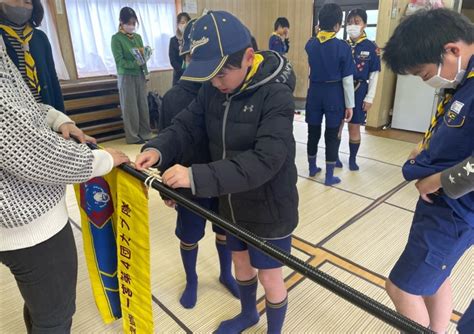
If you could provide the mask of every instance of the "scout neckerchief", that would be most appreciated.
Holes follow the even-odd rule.
[[[264,59],[264,57],[260,54],[255,54],[255,55],[251,70],[249,72],[240,90],[241,91],[248,87],[248,86],[255,75],[260,66]]]
[[[327,42],[327,41],[332,39],[336,37],[336,33],[332,31],[319,31],[316,37],[320,42],[321,44]]]
[[[356,41],[353,41],[350,37],[347,41],[349,45],[350,45],[352,50],[352,54],[354,55],[355,49],[356,46],[362,42],[367,39],[367,34],[366,36],[365,30],[359,37]]]
[[[127,36],[130,40],[134,40],[135,35],[133,33],[129,33],[125,31],[121,26],[119,31]]]
[[[271,34],[278,37],[283,41],[284,39],[282,36],[275,32],[274,32]]]
[[[445,107],[451,100],[453,95],[452,93],[448,93],[446,92],[444,97],[442,101],[438,104],[436,115],[433,117],[430,125],[424,136],[423,140],[421,144],[421,148],[425,150],[429,148],[429,143],[431,139],[434,132],[434,130],[437,126],[439,122],[440,119],[444,116],[445,112]]]
[[[421,146],[422,149],[429,149],[429,143],[431,139],[435,129],[437,126],[440,120],[445,114],[445,107],[451,100],[456,90],[449,90],[445,95],[443,100],[438,104],[437,111],[436,115],[434,116],[432,120],[429,128],[426,132],[422,141]],[[466,77],[465,81],[470,80],[468,79],[474,78],[474,70],[471,70]]]
[[[356,41],[351,40],[349,37],[348,42],[352,47],[354,47],[358,44],[367,39],[367,34],[366,36],[365,30],[359,37]]]
[[[34,30],[28,23],[25,27],[23,31],[23,38],[19,36],[17,32],[11,27],[7,25],[0,24],[0,29],[2,29],[11,37],[16,39],[22,46],[24,53],[25,62],[26,68],[26,73],[28,80],[29,85],[34,89],[40,94],[41,90],[36,67],[35,61],[30,51],[29,44],[33,36]]]

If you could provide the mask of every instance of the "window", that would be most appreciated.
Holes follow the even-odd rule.
[[[59,41],[56,26],[53,17],[53,13],[49,4],[48,1],[43,1],[43,5],[45,14],[41,26],[38,28],[45,32],[50,42],[57,75],[60,80],[69,80],[70,78],[65,64],[62,55]]]
[[[148,63],[149,70],[171,69],[168,56],[169,40],[176,32],[176,11],[175,0],[65,0],[78,76],[81,78],[86,77],[116,74],[116,68],[111,49],[111,38],[118,30],[120,9],[126,6],[133,8],[137,14],[139,21],[139,26],[137,31],[142,37],[145,46],[150,46],[154,51],[152,57]]]
[[[349,13],[345,11],[343,11],[342,27],[341,28],[337,34],[336,37],[340,39],[344,39],[346,35],[346,15]]]

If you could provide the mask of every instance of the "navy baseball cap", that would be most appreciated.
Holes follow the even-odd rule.
[[[180,51],[180,56],[183,56],[189,53],[190,53],[191,43],[191,35],[194,24],[197,20],[196,18],[191,20],[187,23],[187,24],[183,33],[183,43],[182,47]]]
[[[208,81],[218,74],[227,60],[228,56],[242,50],[247,47],[251,47],[251,39],[249,30],[233,15],[224,11],[211,11],[198,19],[194,24],[191,34],[191,39],[190,52],[192,56],[191,62],[186,69],[181,79],[189,81],[202,82]]]

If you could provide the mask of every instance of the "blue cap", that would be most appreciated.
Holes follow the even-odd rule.
[[[187,23],[183,33],[183,43],[182,47],[180,51],[180,56],[183,56],[189,53],[190,53],[191,41],[191,35],[194,24],[197,20],[196,18],[191,20]]]
[[[247,47],[251,47],[251,39],[249,31],[237,18],[228,12],[220,11],[212,11],[204,15],[195,22],[191,34],[191,43],[190,52],[192,56],[191,62],[186,69],[181,79],[189,81],[202,82],[211,80],[222,68],[227,60],[228,56],[242,50]]]

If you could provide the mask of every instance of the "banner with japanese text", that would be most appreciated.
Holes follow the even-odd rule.
[[[150,254],[148,204],[146,189],[140,181],[119,169],[115,169],[106,176],[92,179],[85,183],[74,186],[81,213],[81,222],[83,234],[85,255],[94,297],[101,316],[105,323],[109,323],[122,317],[124,333],[148,333],[153,332],[153,321],[151,301],[150,272]]]

